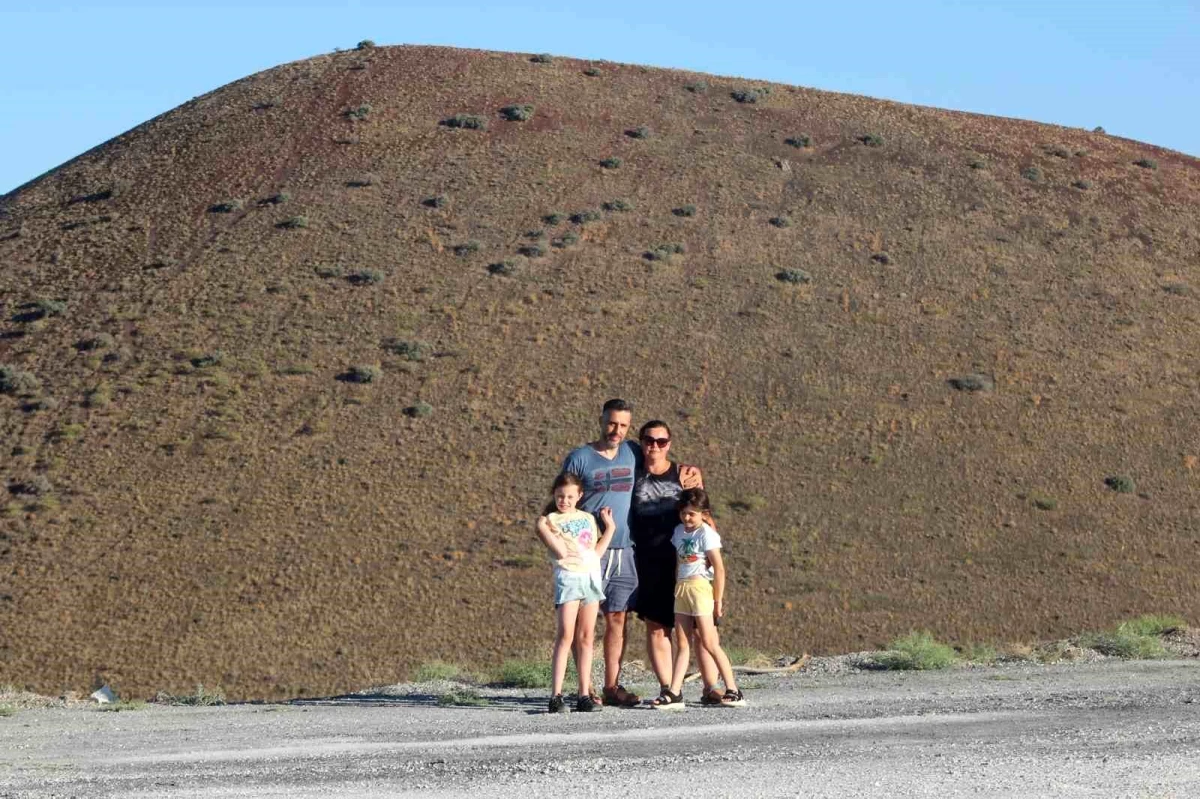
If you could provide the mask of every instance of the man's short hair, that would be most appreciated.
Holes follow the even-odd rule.
[[[617,398],[613,398],[605,402],[602,409],[602,413],[617,412],[623,411],[632,413],[633,408],[632,404],[623,399]]]

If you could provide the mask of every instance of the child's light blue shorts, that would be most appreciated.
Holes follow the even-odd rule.
[[[554,577],[554,603],[556,607],[565,603],[573,601],[579,601],[583,604],[603,601],[605,597],[601,585],[601,576],[598,570],[592,570],[585,572],[575,572],[560,568],[555,570]]]

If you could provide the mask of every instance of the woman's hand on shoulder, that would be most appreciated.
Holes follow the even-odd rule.
[[[692,465],[681,464],[679,468],[680,482],[683,489],[704,488],[702,474],[699,467]]]

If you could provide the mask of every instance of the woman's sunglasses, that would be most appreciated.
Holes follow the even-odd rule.
[[[654,447],[665,448],[670,442],[670,438],[659,438],[647,436],[642,438],[643,444],[647,447]]]

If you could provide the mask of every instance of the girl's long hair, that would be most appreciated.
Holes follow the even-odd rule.
[[[570,485],[576,486],[579,490],[582,497],[584,486],[582,479],[578,475],[568,472],[561,472],[555,479],[551,488],[551,500],[544,508],[542,515],[548,515],[557,511],[557,507],[553,499],[553,493],[558,489]]]

